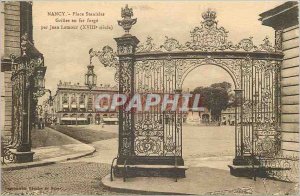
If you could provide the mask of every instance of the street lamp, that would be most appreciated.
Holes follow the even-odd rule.
[[[44,95],[47,91],[49,94],[49,95],[48,99],[44,101],[44,104],[45,112],[47,111],[48,111],[48,107],[48,104],[50,109],[51,107],[53,112],[53,109],[52,107],[54,102],[54,96],[53,98],[52,93],[50,89],[45,89],[44,87],[43,92]],[[47,123],[48,121],[48,112],[47,113],[47,115],[45,115],[45,121],[47,118]],[[53,113],[52,115],[51,119],[52,117],[51,121],[53,121]]]
[[[36,70],[35,85],[36,88],[41,90],[45,89],[45,79],[46,67],[37,67]]]
[[[88,88],[91,90],[95,85],[96,87],[97,78],[96,74],[94,72],[94,67],[91,63],[90,61],[90,63],[87,67],[88,69],[86,74],[85,75],[85,85],[89,87]]]
[[[53,106],[54,99],[52,95],[52,93],[50,89],[44,89],[45,94],[47,91],[49,93],[49,97],[47,101],[47,103],[50,105],[48,106]]]
[[[36,97],[40,97],[44,95],[45,93],[45,76],[46,70],[47,68],[43,66],[42,66],[35,68],[35,72],[34,85],[36,93],[35,94]]]
[[[54,103],[53,98],[51,95],[51,93],[48,100],[49,106],[53,106],[53,101]]]

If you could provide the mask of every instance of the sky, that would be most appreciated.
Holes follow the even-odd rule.
[[[55,91],[59,80],[75,83],[84,84],[84,77],[89,61],[89,49],[99,50],[106,45],[111,45],[115,50],[116,44],[113,38],[122,36],[124,33],[123,29],[117,24],[117,20],[121,20],[121,8],[127,3],[133,8],[134,16],[133,18],[137,18],[137,24],[132,27],[130,33],[138,38],[142,42],[146,41],[147,36],[151,36],[154,42],[158,45],[162,44],[166,36],[173,37],[183,43],[189,40],[190,31],[195,27],[200,25],[202,19],[201,14],[209,8],[217,12],[217,17],[218,25],[224,27],[229,33],[228,40],[237,43],[242,39],[252,36],[254,41],[258,46],[267,35],[272,41],[274,38],[274,31],[271,27],[262,26],[259,20],[259,14],[283,3],[276,1],[225,1],[215,1],[211,2],[201,1],[192,1],[188,2],[176,1],[171,2],[149,1],[145,2],[137,1],[117,1],[107,2],[103,1],[99,2],[91,1],[71,1],[59,2],[35,1],[33,4],[33,23],[34,45],[44,54],[45,62],[45,66],[47,66],[46,79],[46,88]],[[61,11],[70,13],[77,12],[100,12],[105,14],[97,19],[100,24],[112,26],[113,30],[41,30],[41,26],[57,25],[71,23],[55,22],[55,19],[61,20],[63,17],[48,16],[48,12],[61,12]],[[232,82],[231,78],[225,71],[218,67],[214,66],[203,66],[190,73],[186,79],[183,87],[192,89],[198,86],[207,86],[212,83],[225,81]],[[98,61],[94,59],[95,71],[98,77],[98,84],[114,83],[113,77],[114,73],[114,68],[104,68],[102,64]],[[66,16],[65,19],[79,18],[81,17]]]

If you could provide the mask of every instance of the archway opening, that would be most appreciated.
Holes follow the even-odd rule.
[[[229,74],[228,71],[216,65],[207,64],[199,66],[190,71],[185,78],[182,85],[182,90],[195,93],[200,93],[200,96],[204,96],[207,101],[203,101],[203,111],[195,111],[191,108],[187,113],[187,117],[183,125],[182,133],[183,145],[183,158],[186,166],[193,167],[209,167],[228,170],[227,165],[232,163],[235,153],[235,115],[234,94],[235,84],[231,74]],[[225,106],[220,111],[213,107],[220,107],[220,104]],[[212,101],[214,103],[208,103],[208,100]]]

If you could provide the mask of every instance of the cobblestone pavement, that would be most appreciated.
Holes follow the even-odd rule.
[[[94,195],[123,194],[117,193],[105,188],[101,183],[101,179],[110,172],[110,165],[112,158],[116,156],[117,150],[117,139],[109,137],[103,140],[89,143],[96,148],[97,152],[92,155],[78,159],[57,164],[40,167],[10,171],[2,171],[2,194],[7,194],[38,195],[42,194],[53,195],[69,195],[73,194],[80,195]],[[201,167],[217,168],[229,176],[227,164],[232,161],[232,152],[234,152],[234,129],[231,127],[203,127],[185,126],[183,136],[184,144],[184,158],[188,166]],[[207,192],[207,194],[214,195],[222,195],[253,194],[254,188],[242,186],[239,188],[236,187],[229,190],[220,189],[220,191]],[[104,126],[107,133],[117,133],[117,126]],[[206,181],[216,179],[221,176],[215,176],[207,175]],[[90,127],[89,130],[93,130],[94,134],[99,128],[99,126]],[[263,190],[264,184],[258,183]],[[274,190],[271,188],[268,192]],[[99,134],[103,133],[101,130]]]
[[[101,183],[101,179],[110,172],[110,165],[106,164],[93,163],[81,162],[77,162],[67,163],[68,162],[46,166],[26,169],[10,171],[2,171],[2,194],[17,194],[28,195],[53,194],[57,195],[68,194],[82,194],[86,195],[113,194],[119,194],[121,193],[112,192],[104,188],[104,187]]]

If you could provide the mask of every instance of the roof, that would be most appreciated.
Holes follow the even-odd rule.
[[[275,28],[275,29],[280,28],[286,28],[299,24],[298,17],[298,2],[296,1],[288,1],[274,8],[264,12],[259,15],[262,18],[258,19],[261,20],[263,25],[269,26]]]
[[[58,85],[57,88],[58,91],[66,90],[66,91],[70,90],[75,91],[80,91],[97,92],[118,92],[118,88],[117,87],[113,88],[108,88],[96,86],[91,89],[91,90],[86,86],[77,85],[73,84],[69,84],[71,85]]]

